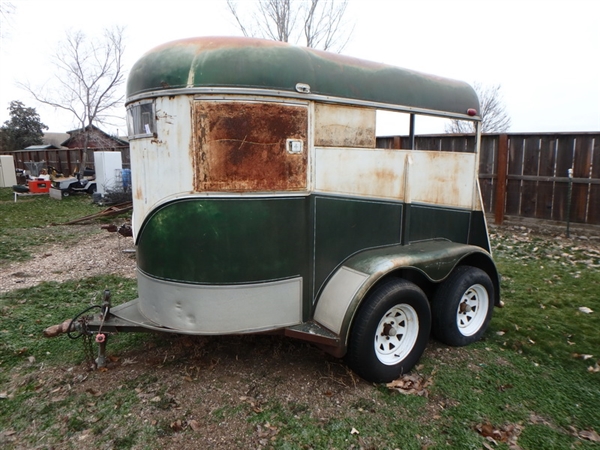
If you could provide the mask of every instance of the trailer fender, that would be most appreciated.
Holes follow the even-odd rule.
[[[345,354],[351,325],[358,308],[372,288],[387,275],[402,269],[413,270],[423,274],[430,282],[439,283],[449,276],[457,265],[470,263],[480,267],[488,273],[494,284],[495,303],[499,305],[499,280],[497,271],[489,253],[479,247],[442,240],[434,240],[404,245],[398,245],[366,250],[351,256],[340,265],[330,277],[318,296],[314,317],[314,321],[339,336],[339,347],[334,353],[339,356]]]

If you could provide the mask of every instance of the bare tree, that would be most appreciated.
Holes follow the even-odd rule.
[[[103,39],[98,40],[89,38],[81,31],[67,32],[66,39],[60,44],[54,58],[57,68],[54,79],[44,88],[32,88],[29,83],[21,83],[20,86],[27,90],[37,101],[72,113],[83,131],[93,124],[109,124],[111,119],[118,117],[111,114],[114,109],[122,104],[124,97],[119,88],[125,81],[123,58],[125,47],[123,40],[124,28],[114,27],[103,31]]]
[[[479,98],[480,104],[480,115],[482,119],[482,132],[487,133],[499,133],[508,131],[511,124],[511,120],[506,110],[502,97],[500,84],[486,86],[476,82],[473,86]],[[445,126],[446,133],[453,133],[466,134],[475,132],[475,127],[474,122],[457,120],[455,119]]]
[[[2,1],[0,4],[0,44],[8,35],[7,29],[12,26],[12,21],[14,13],[15,15],[16,8],[12,2]]]
[[[308,47],[340,52],[346,45],[353,31],[353,26],[348,26],[344,20],[349,0],[258,0],[251,2],[243,2],[244,6],[250,9],[240,10],[240,2],[232,0],[226,0],[227,6],[244,36],[259,37],[297,44],[302,44]]]

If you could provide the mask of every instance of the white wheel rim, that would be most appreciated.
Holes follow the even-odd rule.
[[[486,319],[489,307],[489,296],[485,287],[480,284],[475,284],[467,289],[463,295],[458,306],[456,319],[459,330],[464,336],[470,336],[478,332],[481,328]]]
[[[394,365],[402,361],[410,353],[414,346],[417,339],[419,328],[419,323],[418,316],[414,308],[406,304],[400,304],[389,309],[378,324],[374,338],[374,343],[375,353],[379,361],[386,365]]]

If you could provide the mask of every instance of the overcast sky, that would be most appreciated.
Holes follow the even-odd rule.
[[[600,0],[591,0],[352,0],[346,19],[356,25],[352,38],[342,53],[349,55],[484,85],[501,84],[504,101],[512,121],[511,132],[539,132],[600,131]],[[83,30],[91,36],[100,34],[103,28],[116,24],[126,26],[126,65],[129,69],[144,52],[164,42],[194,36],[241,35],[224,6],[224,0],[167,1],[101,0],[10,0],[15,9],[8,22],[2,20],[0,55],[0,124],[8,119],[8,107],[11,100],[20,100],[27,106],[35,107],[50,131],[63,132],[78,126],[69,114],[38,104],[14,83],[27,80],[34,86],[43,86],[54,74],[52,55],[68,29]],[[126,134],[123,126],[118,133]]]

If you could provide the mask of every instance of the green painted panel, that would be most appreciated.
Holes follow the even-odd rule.
[[[407,205],[407,219],[408,225],[405,231],[405,242],[409,243],[419,241],[438,238],[444,238],[457,243],[468,243],[470,219],[470,211],[446,209],[438,207],[417,205]]]
[[[127,84],[127,98],[146,92],[171,89],[203,87],[265,88],[296,93],[296,83],[304,83],[310,85],[311,93],[342,98],[376,102],[466,115],[469,108],[479,111],[479,101],[473,88],[466,83],[401,68],[273,41],[259,39],[227,37],[201,37],[172,42],[160,46],[146,53],[131,69]]]
[[[163,279],[196,283],[225,284],[253,282],[279,279],[300,275],[307,279],[311,231],[312,227],[308,226],[308,199],[304,197],[291,198],[249,199],[188,199],[171,202],[159,208],[148,217],[140,232],[137,251],[139,268],[151,276]]]
[[[400,241],[403,204],[377,201],[369,201],[354,199],[316,196],[315,201],[316,220],[315,233],[315,295],[321,285],[335,267],[355,252],[366,249],[384,245],[398,244]]]
[[[489,252],[490,250],[490,244],[485,221],[485,214],[481,211],[472,211],[471,214],[471,220],[469,236],[469,244],[478,246],[484,249]]]

